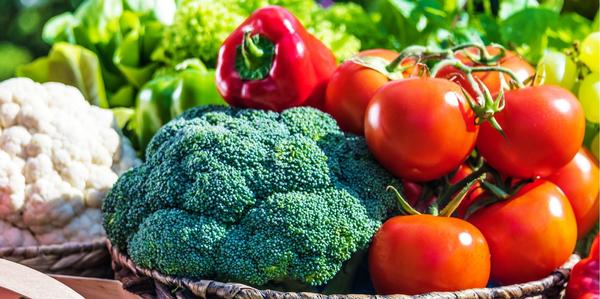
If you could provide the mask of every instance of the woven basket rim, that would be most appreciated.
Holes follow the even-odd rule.
[[[0,258],[13,257],[22,257],[29,258],[41,255],[67,255],[77,253],[92,251],[106,247],[107,241],[106,237],[95,238],[95,239],[83,242],[69,242],[57,244],[31,246],[11,247],[0,247]]]
[[[272,297],[287,298],[320,298],[331,297],[339,299],[346,298],[367,298],[378,299],[403,298],[487,298],[499,293],[518,294],[522,297],[541,294],[544,290],[563,285],[567,282],[572,268],[580,259],[579,255],[573,253],[563,265],[544,278],[534,281],[523,283],[490,288],[482,288],[470,289],[453,292],[433,292],[414,296],[402,295],[338,294],[327,295],[307,292],[289,292],[270,290],[263,290],[239,283],[226,283],[208,279],[195,280],[164,275],[156,270],[147,269],[137,266],[126,254],[122,252],[107,239],[106,244],[113,261],[113,266],[117,265],[127,269],[136,275],[143,275],[168,286],[175,286],[190,290],[197,296],[207,297],[207,289],[220,289],[226,291],[218,293],[223,297],[230,298],[238,297],[245,298],[268,298]]]

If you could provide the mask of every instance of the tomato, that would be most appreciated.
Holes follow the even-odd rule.
[[[488,243],[491,254],[491,279],[504,284],[522,283],[543,278],[565,262],[574,250],[577,237],[577,228],[574,214],[567,198],[557,185],[545,180],[539,180],[524,186],[515,194],[508,199],[480,209],[473,214],[468,220],[478,228],[483,234]]]
[[[582,147],[572,160],[565,166],[552,175],[547,179],[558,186],[565,194],[570,202],[574,212],[576,219],[578,231],[578,237],[581,238],[586,235],[598,220],[599,214],[599,182],[600,178],[598,166],[598,161],[585,149]]]
[[[381,164],[396,176],[418,182],[433,180],[450,172],[461,164],[473,150],[479,127],[474,124],[475,116],[459,86],[445,79],[433,78],[411,78],[403,80],[389,82],[377,91],[367,108],[365,119],[365,137],[370,149]]]
[[[325,111],[332,115],[337,121],[341,129],[359,135],[364,135],[364,117],[366,108],[370,100],[376,91],[383,85],[389,81],[386,75],[375,70],[355,63],[351,61],[346,61],[338,67],[332,76],[328,84],[327,88],[325,104]],[[362,56],[371,56],[380,57],[390,62],[400,54],[394,51],[382,49],[374,49],[361,52],[357,55]]]
[[[505,108],[494,116],[505,133],[505,138],[487,122],[481,125],[477,145],[479,152],[491,166],[506,175],[519,178],[546,177],[568,163],[575,155],[581,146],[584,137],[585,121],[582,107],[575,97],[568,91],[556,86],[535,86],[505,92]]]
[[[506,50],[505,56],[500,59],[496,65],[506,68],[514,72],[518,79],[522,82],[535,74],[535,69],[523,59],[513,52]],[[506,83],[510,83],[510,76],[496,72],[477,72],[473,74],[475,78],[481,80],[493,96],[497,95],[502,87],[501,82],[501,76],[502,74]],[[450,66],[442,69],[438,72],[437,77],[450,79],[460,85],[473,97],[477,96],[472,87],[466,79],[465,75],[459,70]],[[473,54],[478,54],[477,48],[469,48],[456,54],[455,57],[468,66],[475,66],[477,65],[465,55],[463,51],[468,51]],[[488,45],[486,48],[490,55],[495,55],[499,54],[499,49]]]
[[[454,291],[464,289],[485,287],[489,277],[490,269],[490,255],[487,243],[480,231],[468,222],[455,218],[424,215],[396,216],[386,221],[375,235],[369,250],[369,271],[374,286],[378,294],[407,294],[411,295],[435,291]]]

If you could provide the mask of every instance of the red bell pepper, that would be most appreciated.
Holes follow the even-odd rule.
[[[599,239],[600,235],[597,235],[591,247],[589,255],[587,258],[583,259],[575,265],[571,272],[571,276],[566,289],[566,295],[568,299],[596,299],[600,298],[600,285],[599,278],[600,280],[599,243]]]
[[[233,106],[280,111],[294,106],[320,106],[324,98],[326,85],[336,67],[336,61],[332,53],[323,43],[307,32],[296,17],[284,8],[276,6],[268,6],[257,10],[235,30],[224,42],[220,49],[217,63],[216,74],[217,88],[226,101]]]

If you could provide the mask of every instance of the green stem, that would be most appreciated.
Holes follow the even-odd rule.
[[[246,31],[244,33],[241,48],[242,55],[247,68],[253,69],[256,61],[265,55],[265,52],[255,44],[253,40],[251,35],[251,31]]]
[[[417,56],[419,57],[423,55],[429,51],[426,47],[420,46],[410,46],[405,49],[391,62],[386,66],[386,70],[389,72],[394,72],[396,69],[400,64],[404,58],[411,56]]]
[[[478,67],[474,67],[470,70],[473,72],[484,72],[495,71],[504,73],[510,76],[512,80],[516,83],[519,88],[523,88],[524,86],[523,82],[520,81],[516,74],[512,71],[510,69],[498,66],[476,66]]]
[[[460,205],[466,196],[471,187],[477,182],[484,182],[486,176],[485,172],[478,177],[474,180],[469,181],[460,191],[442,210],[439,214],[441,216],[450,217],[454,212]]]
[[[510,195],[499,187],[489,182],[485,181],[481,183],[483,187],[490,192],[495,196],[499,198],[504,200],[509,198]]]
[[[420,215],[421,213],[416,210],[412,207],[410,205],[403,197],[394,186],[387,186],[386,191],[392,190],[394,192],[397,197],[399,203],[403,210],[410,215]]]
[[[466,177],[455,184],[450,186],[444,193],[440,196],[438,201],[440,206],[448,205],[450,201],[452,196],[462,189],[471,182],[475,181],[484,174],[490,170],[486,165],[484,165],[478,169],[470,174]]]

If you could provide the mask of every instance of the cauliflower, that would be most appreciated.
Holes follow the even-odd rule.
[[[104,236],[101,211],[102,202],[122,172],[140,163],[128,140],[118,133],[111,111],[91,106],[76,88],[57,83],[38,84],[24,77],[0,82],[0,247],[11,247],[53,244],[75,241],[84,241]]]

